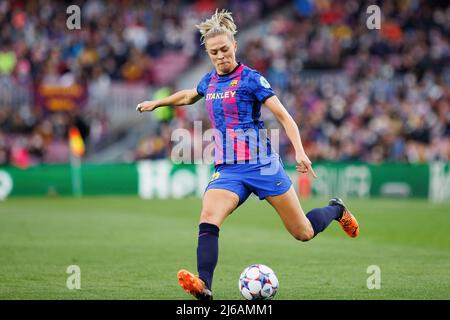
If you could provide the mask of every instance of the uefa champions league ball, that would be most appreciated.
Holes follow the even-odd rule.
[[[244,270],[241,274],[239,280],[239,289],[243,297],[248,300],[269,300],[273,298],[276,294],[278,290],[279,285],[278,280],[273,270],[266,265],[258,264],[254,264],[244,269]]]

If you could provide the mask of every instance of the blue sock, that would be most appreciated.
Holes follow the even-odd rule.
[[[341,216],[344,209],[340,206],[337,205],[333,206],[329,206],[321,208],[317,208],[313,209],[306,214],[306,216],[310,221],[312,225],[314,232],[314,237],[319,233],[326,229],[333,220],[338,220]]]
[[[212,286],[212,284],[214,270],[218,260],[218,246],[219,228],[215,225],[207,223],[201,223],[199,226],[199,231],[197,253],[197,268],[199,276],[205,283],[210,290]]]

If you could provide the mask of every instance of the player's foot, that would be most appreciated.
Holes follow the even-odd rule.
[[[182,269],[179,270],[177,275],[179,284],[185,291],[193,296],[199,300],[213,300],[212,293],[207,287],[203,280],[186,270]]]
[[[328,204],[332,206],[337,205],[343,207],[343,211],[342,215],[338,220],[338,221],[343,229],[349,236],[353,238],[358,236],[359,232],[359,227],[358,223],[356,219],[348,209],[340,198],[332,198]]]

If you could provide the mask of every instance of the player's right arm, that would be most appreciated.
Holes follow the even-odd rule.
[[[168,97],[162,99],[147,101],[142,102],[137,105],[136,110],[140,112],[150,112],[161,106],[177,106],[190,105],[196,102],[203,97],[198,93],[197,88],[189,89],[179,91],[173,94]]]

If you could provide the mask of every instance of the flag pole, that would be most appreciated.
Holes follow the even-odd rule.
[[[69,136],[70,158],[71,177],[72,183],[72,192],[75,197],[81,197],[83,192],[82,191],[82,185],[81,162],[81,157],[84,155],[85,151],[84,143],[80,133],[77,127],[73,126],[69,129]]]
[[[77,197],[81,197],[82,195],[82,186],[81,165],[81,158],[71,153],[70,160],[71,169],[72,187],[72,191],[74,196]]]

